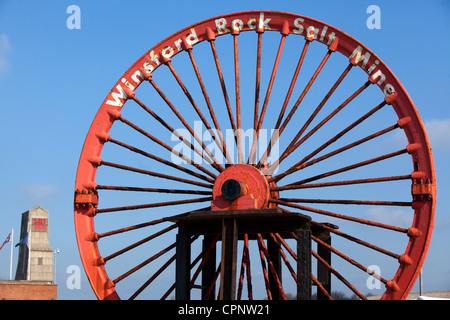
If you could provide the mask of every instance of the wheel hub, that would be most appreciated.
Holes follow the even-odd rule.
[[[269,184],[264,174],[259,170],[251,165],[243,164],[238,164],[226,168],[217,178],[213,188],[213,193],[212,210],[232,210],[259,209],[268,207],[268,203],[270,196],[270,191]]]

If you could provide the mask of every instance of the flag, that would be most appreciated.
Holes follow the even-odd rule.
[[[6,243],[10,242],[11,232],[1,246],[0,249],[1,250]]]
[[[15,247],[27,244],[28,242],[28,232],[20,241],[20,242],[15,245]]]

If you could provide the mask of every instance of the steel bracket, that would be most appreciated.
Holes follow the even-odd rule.
[[[93,207],[97,207],[98,203],[98,195],[96,191],[92,190],[76,190],[75,192],[74,203],[75,207],[89,207],[89,208]]]
[[[424,181],[421,179],[414,179],[414,181],[411,187],[411,191],[413,198],[413,200],[430,200],[432,199],[433,189],[433,184],[429,181],[431,180],[427,179]]]

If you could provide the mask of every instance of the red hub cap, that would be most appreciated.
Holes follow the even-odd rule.
[[[226,168],[218,177],[213,188],[213,193],[212,210],[231,210],[254,209],[259,209],[267,207],[270,196],[270,190],[268,182],[266,178],[261,171],[250,165],[244,164],[239,164]]]

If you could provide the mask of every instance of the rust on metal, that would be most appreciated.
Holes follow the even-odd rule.
[[[244,164],[239,164],[226,168],[218,177],[213,188],[213,193],[212,210],[221,210],[258,209],[267,207],[270,194],[269,185],[266,178],[261,172],[261,171],[250,165]],[[233,180],[237,193],[231,197],[223,194],[224,188],[223,186],[231,186]]]
[[[414,181],[411,187],[411,191],[414,200],[431,200],[433,196],[434,185],[428,180],[424,181],[422,180],[424,179],[414,179]]]
[[[75,193],[75,198],[74,203],[76,207],[97,207],[98,203],[98,193],[92,190],[86,190],[78,191],[78,189]]]

